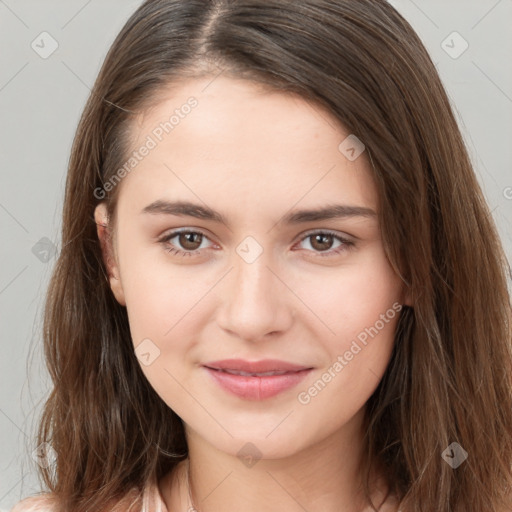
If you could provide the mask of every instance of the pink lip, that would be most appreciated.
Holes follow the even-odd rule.
[[[253,362],[236,359],[209,362],[203,366],[217,383],[227,391],[239,397],[250,400],[261,400],[272,397],[296,385],[306,377],[312,369],[307,367],[276,360],[266,360]],[[285,372],[281,375],[260,376],[256,375],[245,376],[228,373],[222,370],[240,371],[248,373]]]
[[[240,359],[225,359],[206,363],[202,365],[210,368],[223,370],[224,369],[243,371],[249,373],[256,373],[274,371],[287,371],[294,372],[311,368],[311,367],[297,365],[280,360],[270,359],[252,362]]]

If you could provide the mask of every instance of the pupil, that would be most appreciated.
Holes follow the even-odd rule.
[[[314,236],[315,241],[319,241],[320,245],[319,249],[327,249],[329,245],[329,242],[332,237],[333,236],[329,235],[318,234]]]
[[[197,243],[197,239],[194,243],[194,238],[197,237],[201,237],[202,235],[198,233],[186,233],[181,235],[184,239],[184,244],[181,240],[181,245],[187,249],[193,249],[198,248],[193,245]]]

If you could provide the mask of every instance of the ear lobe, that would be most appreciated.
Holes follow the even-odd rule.
[[[94,214],[95,222],[97,226],[97,233],[101,248],[103,259],[107,272],[111,289],[116,299],[121,305],[126,306],[126,303],[118,266],[116,261],[112,239],[109,228],[109,223],[106,204],[102,202],[95,209]]]

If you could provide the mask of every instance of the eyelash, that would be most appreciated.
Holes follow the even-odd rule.
[[[322,257],[331,257],[352,249],[355,244],[351,241],[330,230],[320,230],[306,233],[299,242],[316,235],[329,235],[340,241],[342,244],[336,249],[329,249],[331,250],[321,252],[317,251],[311,251]],[[183,230],[174,231],[166,235],[162,239],[158,240],[165,246],[170,240],[180,234],[198,234],[208,239],[207,235],[200,231],[183,229]],[[185,251],[171,247],[166,247],[165,250],[170,253],[176,256],[200,256],[204,250]]]

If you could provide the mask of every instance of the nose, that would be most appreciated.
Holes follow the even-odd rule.
[[[237,254],[234,254],[233,261],[234,268],[230,271],[223,288],[219,292],[220,307],[218,309],[218,324],[231,335],[247,341],[256,342],[265,339],[268,335],[283,332],[290,328],[293,317],[293,295],[288,289],[283,279],[275,269],[265,251],[254,261],[249,263]]]

